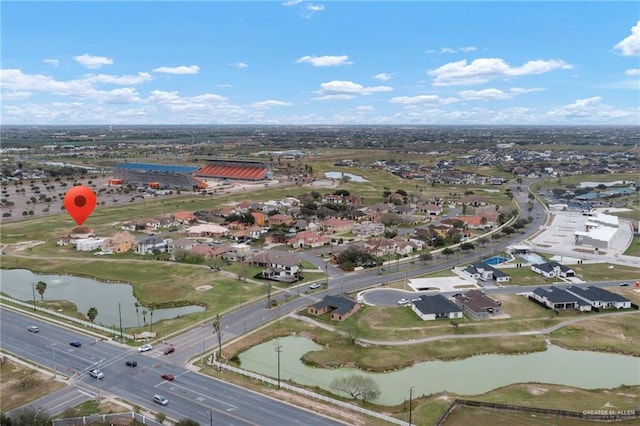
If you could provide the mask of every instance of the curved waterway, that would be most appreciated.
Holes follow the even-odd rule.
[[[546,351],[520,355],[481,355],[454,361],[427,361],[401,370],[384,373],[372,373],[350,368],[324,369],[306,366],[300,360],[305,353],[323,348],[305,337],[289,336],[260,344],[240,354],[241,368],[271,377],[277,377],[277,346],[281,346],[280,359],[280,377],[302,385],[315,386],[335,392],[329,385],[336,378],[360,373],[374,379],[382,392],[376,402],[385,405],[396,405],[408,399],[409,388],[413,387],[413,395],[418,396],[447,391],[463,395],[476,395],[514,383],[536,382],[572,386],[588,389],[613,388],[622,385],[640,385],[640,358],[614,354],[584,351],[573,351],[550,345]]]
[[[75,304],[79,312],[86,314],[90,307],[95,307],[98,311],[98,315],[94,323],[109,326],[119,325],[120,308],[123,327],[136,327],[144,324],[142,310],[147,310],[146,317],[147,324],[165,319],[171,319],[194,312],[201,312],[205,309],[200,306],[189,306],[161,309],[154,309],[152,319],[149,313],[150,309],[142,306],[138,308],[138,315],[136,315],[135,303],[139,301],[133,296],[133,290],[131,284],[101,282],[93,279],[66,275],[38,275],[28,270],[20,269],[7,270],[0,268],[0,290],[5,294],[15,299],[28,302],[33,301],[34,294],[33,287],[39,280],[46,283],[47,287],[44,293],[44,300],[66,300]],[[40,301],[40,296],[36,291],[35,298]]]

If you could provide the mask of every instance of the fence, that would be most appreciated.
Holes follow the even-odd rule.
[[[133,412],[125,412],[127,413],[109,414],[93,414],[89,416],[75,417],[76,418],[57,419],[52,421],[52,426],[71,426],[90,425],[96,422],[100,422],[111,425],[124,425],[128,424],[124,420],[129,419],[133,419],[145,425],[156,426],[162,426],[162,423],[159,423],[149,417],[149,416]]]
[[[635,419],[640,418],[640,410],[618,410],[613,407],[604,407],[594,410],[586,410],[581,412],[553,409],[548,409],[507,404],[493,403],[460,399],[455,399],[435,424],[435,426],[443,426],[451,412],[458,406],[475,407],[507,411],[513,411],[548,416],[581,419],[590,421],[609,422]]]
[[[280,388],[288,390],[302,395],[311,398],[349,410],[380,419],[393,424],[404,426],[412,426],[408,422],[380,413],[352,404],[332,398],[301,388],[282,382],[279,383]],[[208,363],[227,370],[231,372],[243,375],[252,379],[260,381],[274,386],[278,386],[278,382],[271,378],[252,372],[248,371],[215,361],[209,356]]]
[[[9,302],[13,304],[27,308],[31,310],[42,312],[47,314],[53,316],[82,325],[84,327],[94,328],[107,334],[110,336],[115,336],[119,339],[120,334],[117,330],[77,318],[62,314],[53,310],[36,306],[33,303],[17,300],[0,294],[0,300]],[[123,337],[129,339],[134,339],[134,336],[129,334],[123,333]]]

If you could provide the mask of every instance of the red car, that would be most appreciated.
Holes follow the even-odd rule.
[[[175,350],[176,349],[172,346],[166,347],[163,351],[164,354],[167,355],[174,352]]]
[[[161,375],[161,378],[165,380],[170,381],[174,380],[174,375],[170,374],[165,374]]]

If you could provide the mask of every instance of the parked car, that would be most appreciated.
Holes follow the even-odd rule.
[[[29,332],[35,333],[39,332],[39,328],[38,327],[34,325],[31,325],[27,327],[27,328]]]
[[[102,379],[104,378],[104,374],[99,370],[97,369],[93,369],[89,371],[89,374],[93,377],[97,379]]]
[[[156,393],[153,397],[153,402],[157,403],[161,405],[166,406],[169,402],[167,398],[161,395],[157,394]]]
[[[152,345],[150,344],[147,344],[143,345],[138,348],[138,352],[144,352],[152,350]]]
[[[167,355],[174,352],[175,351],[175,347],[173,346],[167,346],[163,351],[164,354]]]
[[[316,289],[321,287],[321,284],[317,283],[314,283],[309,286],[310,289]]]
[[[133,360],[128,360],[127,362],[126,360],[126,365],[130,367],[135,367],[137,366],[137,362]]]
[[[403,298],[397,301],[399,302],[396,302],[400,305],[404,305],[408,303],[409,303],[409,299],[405,298]]]
[[[625,286],[623,287],[630,286],[630,283],[628,282],[624,282],[619,285],[621,286]]]
[[[81,347],[81,342],[77,341],[73,341],[69,343],[71,344],[70,345],[77,348]]]
[[[171,374],[165,374],[161,375],[161,378],[165,380],[170,381],[174,380],[175,376]]]

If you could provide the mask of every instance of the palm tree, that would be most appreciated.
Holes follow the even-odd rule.
[[[93,323],[98,314],[98,312],[97,308],[93,307],[92,307],[88,309],[87,316],[92,323]]]
[[[148,311],[143,309],[142,311],[144,327],[146,328],[147,324],[146,319],[146,315],[148,312]]]
[[[154,306],[151,306],[150,309],[149,313],[150,315],[150,329],[152,332],[153,322],[153,318]]]
[[[42,281],[38,281],[36,285],[36,289],[40,296],[41,296],[41,300],[43,300],[43,296],[47,288],[47,286],[46,282]]]
[[[140,328],[139,315],[139,310],[140,304],[137,302],[134,303],[134,304],[136,312],[138,327],[139,328]]]

